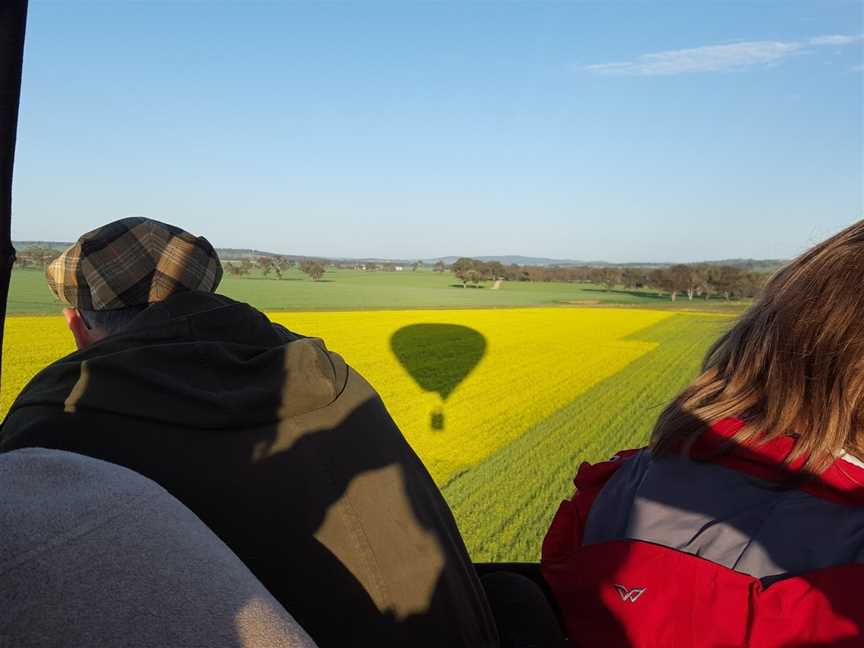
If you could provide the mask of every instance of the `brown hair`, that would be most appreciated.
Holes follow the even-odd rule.
[[[794,435],[798,440],[789,462],[805,457],[804,471],[821,473],[843,450],[864,459],[864,221],[858,222],[799,256],[772,276],[755,302],[710,349],[703,364],[703,373],[663,411],[651,435],[655,454],[690,445],[707,426],[727,417],[739,417],[746,424],[733,440],[738,443]]]

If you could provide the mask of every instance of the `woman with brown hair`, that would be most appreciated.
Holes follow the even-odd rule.
[[[745,646],[763,647],[864,646],[864,606],[860,602],[864,571],[864,374],[864,221],[860,221],[801,255],[773,276],[755,303],[708,352],[702,372],[660,415],[648,448],[622,452],[610,462],[582,466],[576,478],[577,494],[561,506],[544,542],[542,566],[574,645],[638,647]]]

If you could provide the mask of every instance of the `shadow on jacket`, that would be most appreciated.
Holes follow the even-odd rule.
[[[496,646],[497,637],[489,607],[450,511],[428,473],[406,442],[372,387],[318,340],[302,337],[271,323],[259,311],[217,295],[187,291],[148,308],[122,332],[54,363],[35,376],[13,405],[0,431],[0,450],[39,446],[81,453],[126,466],[158,482],[198,515],[242,560],[322,648],[330,646]]]

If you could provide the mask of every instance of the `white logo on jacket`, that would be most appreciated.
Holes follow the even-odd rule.
[[[634,604],[646,590],[645,586],[641,588],[635,588],[629,589],[623,585],[619,584],[615,584],[614,586],[622,600],[623,601],[629,601]]]

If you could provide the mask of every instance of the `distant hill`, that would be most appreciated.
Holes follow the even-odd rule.
[[[70,242],[44,241],[13,241],[12,243],[15,248],[20,251],[33,247],[38,247],[62,250],[64,250],[73,244]]]
[[[216,250],[221,260],[229,261],[236,260],[241,260],[247,258],[281,256],[292,260],[321,259],[321,257],[317,257],[293,255],[281,255],[271,252],[253,249],[217,248]],[[34,247],[38,247],[64,250],[72,245],[72,242],[45,241],[14,241],[13,245],[17,250],[22,251]]]
[[[674,265],[670,262],[637,262],[615,263],[603,261],[591,261],[510,255],[468,257],[487,262],[497,261],[505,265],[536,266],[581,266],[602,267],[606,266],[654,268]],[[308,256],[286,254],[282,255],[273,252],[243,248],[217,248],[217,252],[222,260],[231,261],[264,256],[280,256],[296,261],[311,259],[315,260],[362,264],[367,263],[392,263],[409,267],[416,259],[376,258],[372,257],[356,258]],[[706,263],[712,265],[731,265],[753,272],[774,272],[787,261],[776,259],[743,259],[737,258],[709,261],[693,261],[693,263]],[[72,242],[44,241],[18,241],[12,243],[19,251],[32,247],[44,247],[62,250],[72,245]],[[447,265],[454,263],[460,256],[444,256],[421,260],[426,265],[431,266],[440,261]]]
[[[418,259],[406,259],[390,258],[368,257],[356,258],[350,257],[332,257],[325,260],[346,264],[369,264],[374,263],[376,264],[391,263],[395,265],[410,266]]]
[[[293,261],[299,261],[311,259],[320,260],[328,260],[322,257],[304,256],[300,255],[282,254],[266,251],[251,249],[215,248],[221,260],[227,261],[240,260],[248,258],[280,256]]]
[[[561,267],[574,266],[603,267],[623,267],[656,268],[675,265],[671,262],[627,262],[619,263],[595,260],[591,261],[510,255],[500,256],[475,256],[470,258],[487,262],[492,262],[496,261],[506,265],[514,264],[524,266],[557,266]],[[785,264],[785,260],[766,259],[762,260],[752,259],[725,259],[721,260],[701,261],[692,261],[688,263],[705,263],[711,265],[729,265],[756,272],[772,272]],[[433,265],[439,261],[449,265],[462,257],[450,256],[422,260],[426,264]]]
[[[729,265],[739,267],[752,272],[773,272],[777,270],[788,262],[788,260],[776,259],[766,259],[762,260],[754,259],[727,259],[723,260],[707,262],[713,265]]]
[[[476,256],[468,257],[487,262],[499,262],[505,265],[515,264],[517,265],[550,266],[554,265],[561,266],[584,265],[591,265],[585,262],[566,259],[559,259],[539,257],[532,257],[516,255],[505,255],[501,256]],[[426,264],[433,265],[441,260],[446,266],[453,263],[460,257],[456,256],[446,256],[422,260]]]

